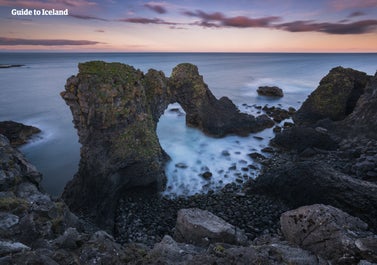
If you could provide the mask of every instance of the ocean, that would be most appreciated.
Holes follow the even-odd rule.
[[[0,69],[0,120],[13,120],[38,127],[43,131],[20,149],[26,156],[43,174],[42,188],[56,197],[63,191],[65,185],[73,176],[78,169],[80,145],[76,131],[73,127],[70,110],[60,96],[67,78],[78,73],[77,63],[93,60],[101,60],[109,62],[119,62],[131,65],[145,72],[151,68],[161,70],[169,77],[173,67],[180,63],[187,62],[197,65],[200,73],[216,97],[228,96],[243,111],[256,114],[256,109],[251,105],[291,107],[297,108],[318,85],[320,79],[326,75],[330,69],[337,66],[350,67],[374,75],[377,69],[377,54],[348,54],[254,53],[0,53],[0,64],[24,64],[24,67]],[[245,137],[230,136],[219,139],[209,138],[196,129],[186,127],[184,113],[170,111],[171,108],[181,108],[177,103],[168,107],[159,122],[157,131],[161,145],[172,159],[166,166],[166,173],[168,177],[167,190],[163,193],[168,196],[193,194],[218,189],[229,183],[256,177],[260,166],[249,158],[248,153],[260,151],[274,135],[271,129]],[[285,97],[278,99],[270,99],[258,96],[255,89],[262,85],[276,85],[283,89]],[[201,177],[202,171],[209,171],[213,174],[209,181]],[[254,165],[256,169],[241,173],[247,165]],[[176,166],[183,162],[187,167]]]

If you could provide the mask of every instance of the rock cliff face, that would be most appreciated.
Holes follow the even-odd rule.
[[[371,78],[366,73],[347,68],[339,67],[334,68],[321,80],[319,85],[316,90],[312,93],[297,112],[293,118],[296,124],[301,125],[305,125],[310,124],[322,119],[329,118],[334,121],[338,121],[343,119],[353,111],[359,98],[365,91],[365,86]]]
[[[338,67],[334,69],[322,80],[320,85],[311,95],[297,112],[295,117],[296,127],[282,131],[271,141],[275,146],[289,152],[277,154],[271,159],[271,163],[256,180],[254,187],[254,192],[260,190],[285,200],[295,207],[315,203],[322,203],[334,206],[362,219],[373,229],[377,232],[377,212],[375,206],[377,202],[377,75],[370,77],[365,74],[352,69],[346,69]]]
[[[156,134],[157,122],[169,103],[179,102],[186,112],[186,123],[190,126],[196,127],[213,136],[220,137],[230,133],[243,135],[261,130],[274,124],[270,119],[265,116],[255,117],[241,113],[231,101],[227,98],[216,99],[210,91],[199,74],[196,66],[189,64],[181,64],[175,67],[170,78],[166,78],[163,73],[155,70],[150,70],[145,74],[128,65],[96,61],[79,64],[79,74],[68,79],[62,96],[72,111],[75,128],[78,130],[79,140],[82,145],[79,170],[75,177],[66,187],[63,197],[73,210],[88,210],[88,214],[93,214],[99,224],[112,226],[112,215],[118,195],[128,188],[136,186],[148,186],[152,185],[158,188],[164,185],[165,178],[164,171],[164,164],[168,157],[161,147]]]

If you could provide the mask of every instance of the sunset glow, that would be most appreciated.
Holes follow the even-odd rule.
[[[377,0],[364,0],[354,1],[348,0],[310,1],[290,0],[284,1],[274,0],[256,1],[252,0],[218,1],[181,0],[153,1],[77,0],[37,0],[33,1],[19,0],[0,0],[0,51],[66,51],[107,52],[377,52]],[[59,15],[14,15],[16,11],[21,12],[27,10],[31,12],[35,10],[68,10],[69,16]]]

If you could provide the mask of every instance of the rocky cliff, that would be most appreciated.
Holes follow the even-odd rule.
[[[329,74],[321,81],[319,86],[308,98],[297,112],[295,117],[296,127],[284,130],[272,140],[272,144],[285,151],[272,157],[270,164],[257,179],[253,191],[261,191],[265,194],[268,193],[286,201],[295,207],[308,204],[319,203],[330,204],[360,218],[369,224],[377,232],[377,213],[375,205],[377,201],[377,74],[372,78],[363,73],[355,70],[338,67],[331,70]]]
[[[169,79],[160,71],[150,70],[145,74],[128,65],[96,61],[79,64],[79,74],[68,79],[62,96],[72,111],[74,124],[79,136],[79,140],[82,145],[79,170],[75,177],[66,187],[63,197],[74,211],[85,210],[94,216],[99,224],[112,225],[112,214],[118,195],[130,187],[139,186],[153,186],[158,188],[163,186],[165,181],[164,164],[168,157],[160,146],[156,132],[157,122],[169,104],[175,102],[180,103],[186,113],[186,121],[187,125],[199,128],[209,135],[220,137],[229,134],[246,135],[251,132],[260,131],[275,124],[265,115],[256,118],[250,115],[240,113],[236,106],[227,98],[216,99],[207,86],[200,75],[196,66],[189,64],[180,64],[174,68]]]

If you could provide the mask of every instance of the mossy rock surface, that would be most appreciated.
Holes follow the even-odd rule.
[[[342,120],[354,110],[357,101],[364,92],[365,87],[371,77],[365,73],[348,68],[336,67],[331,70],[328,75],[323,78],[316,90],[312,92],[308,98],[294,116],[294,120],[296,124],[310,124],[322,119],[328,118],[334,121]]]

